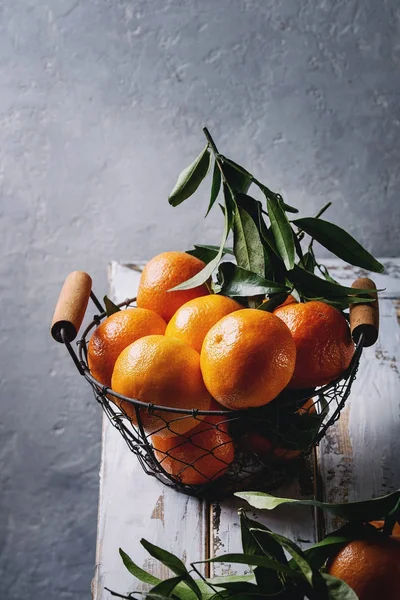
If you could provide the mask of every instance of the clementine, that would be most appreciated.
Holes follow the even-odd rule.
[[[169,322],[166,330],[165,335],[177,338],[191,346],[200,353],[204,338],[213,325],[214,325],[223,317],[237,310],[243,309],[242,305],[228,297],[215,294],[212,294],[198,298],[192,299],[180,307]]]
[[[294,374],[289,384],[289,388],[311,388],[324,385],[339,377],[348,367],[354,353],[354,346],[347,321],[340,311],[329,305],[319,301],[312,301],[304,303],[295,303],[277,308],[274,312],[289,328],[295,341],[297,353]]]
[[[187,434],[166,439],[154,434],[151,439],[156,458],[164,470],[182,483],[190,485],[197,485],[212,481],[222,476],[234,459],[234,447],[232,439],[228,432],[228,424],[223,416],[206,416],[194,429],[190,430]]]
[[[392,536],[376,535],[366,539],[356,540],[347,544],[333,557],[328,561],[327,568],[328,573],[345,581],[356,593],[360,600],[376,600],[380,598],[387,600],[398,600],[399,596],[398,582],[400,575],[400,538]]]
[[[123,350],[116,361],[112,377],[112,389],[116,392],[145,403],[180,409],[191,409],[210,410],[211,398],[202,380],[199,354],[191,347],[178,340],[160,335],[150,335],[136,341]],[[140,418],[143,428],[149,433],[156,433],[163,438],[185,433],[197,425],[200,418],[180,413],[151,410],[140,408]],[[120,406],[136,426],[138,421],[134,405],[120,400]]]
[[[178,308],[191,299],[209,294],[209,290],[205,284],[191,289],[171,292],[172,288],[196,275],[205,267],[205,263],[197,258],[184,252],[169,251],[159,254],[150,260],[146,265],[141,275],[137,296],[137,306],[153,310],[159,314],[168,322]]]
[[[221,404],[230,409],[243,409],[265,405],[277,396],[288,383],[294,371],[296,352],[294,341],[287,326],[279,319],[270,313],[254,309],[241,309],[224,317],[211,328],[205,337],[201,352],[201,368],[205,384],[211,395]]]
[[[165,332],[166,324],[160,315],[150,310],[141,308],[129,308],[110,315],[96,328],[91,337],[88,346],[88,363],[90,371],[94,378],[104,385],[110,387],[112,373],[116,359],[127,346],[143,336],[154,334],[161,334]]]

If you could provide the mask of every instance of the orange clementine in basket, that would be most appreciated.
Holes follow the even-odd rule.
[[[265,405],[277,396],[291,379],[295,367],[296,351],[294,340],[287,326],[273,314],[255,309],[241,309],[223,318],[206,333],[201,352],[201,368],[205,384],[210,393],[220,404],[230,409],[243,409]]]
[[[265,429],[264,425],[250,424],[243,433],[240,442],[240,447],[247,452],[253,453],[262,458],[273,456],[280,460],[293,460],[297,458],[301,455],[301,450],[290,448],[285,445],[283,440],[275,448],[272,441],[274,434]],[[313,398],[309,398],[296,412],[300,415],[309,414],[316,414],[316,410]]]
[[[122,350],[139,338],[152,334],[163,334],[166,327],[165,321],[156,313],[147,309],[131,308],[114,313],[106,318],[94,331],[90,339],[88,347],[88,363],[90,371],[94,378],[104,385],[110,386],[112,373],[115,362]]]
[[[160,335],[150,335],[136,341],[123,350],[116,361],[112,377],[112,389],[116,392],[145,403],[181,409],[189,409],[210,410],[211,398],[202,380],[199,354],[191,347],[178,340]],[[140,410],[140,420],[147,433],[157,433],[163,438],[185,433],[199,423],[193,416],[171,412],[153,410],[149,407]],[[121,407],[135,425],[138,421],[134,406],[126,401],[118,401]]]
[[[205,416],[203,421],[183,436],[170,437],[166,439],[154,434],[151,439],[156,457],[165,471],[184,484],[195,485],[206,483],[221,477],[226,471],[234,458],[234,447],[232,439],[228,432],[228,424],[224,416]]]
[[[180,339],[200,352],[203,342],[205,336],[211,328],[214,325],[223,317],[235,311],[244,308],[240,304],[228,297],[215,294],[209,294],[209,295],[193,299],[181,306],[173,316],[169,322],[166,330],[165,335]]]
[[[205,284],[187,290],[168,292],[172,288],[196,275],[205,267],[205,263],[197,258],[184,252],[169,251],[159,254],[150,260],[145,266],[140,279],[137,296],[137,306],[153,310],[159,314],[168,322],[178,308],[191,299],[207,295],[209,291]]]
[[[329,305],[319,301],[311,301],[304,303],[297,303],[277,308],[273,313],[278,317],[289,327],[296,345],[297,354],[295,371],[289,385],[292,388],[310,388],[326,384],[343,374],[350,364],[354,351],[354,346],[347,321],[340,311]]]
[[[344,546],[335,556],[328,561],[327,569],[328,573],[345,581],[356,593],[360,600],[376,600],[380,598],[387,600],[398,600],[399,595],[400,561],[400,538],[392,536],[376,535],[366,539],[352,541]]]

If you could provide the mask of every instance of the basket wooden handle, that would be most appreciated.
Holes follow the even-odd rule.
[[[92,286],[92,279],[87,273],[80,271],[75,271],[70,273],[66,279],[58,299],[53,318],[51,328],[51,334],[56,341],[63,343],[60,330],[64,329],[69,342],[73,341],[76,337],[82,323],[88,303]]]
[[[365,278],[359,278],[351,285],[354,288],[364,289],[371,292],[369,296],[375,298],[375,302],[355,304],[350,305],[350,324],[353,340],[357,343],[362,332],[364,335],[364,347],[372,346],[376,341],[378,337],[379,327],[379,313],[378,298],[375,284],[371,279]]]

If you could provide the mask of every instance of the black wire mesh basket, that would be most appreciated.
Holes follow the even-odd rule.
[[[350,365],[341,377],[321,387],[304,390],[285,390],[275,399],[264,407],[237,411],[225,410],[215,403],[215,410],[179,409],[174,407],[151,405],[117,393],[94,378],[88,366],[87,347],[90,335],[106,316],[106,312],[91,289],[91,279],[86,273],[74,272],[68,277],[61,293],[53,320],[52,335],[57,341],[64,343],[79,372],[92,387],[94,395],[113,426],[118,430],[146,473],[155,477],[164,484],[186,494],[198,497],[215,499],[245,489],[271,491],[297,472],[298,460],[312,453],[333,423],[338,419],[349,395],[358,370],[363,348],[376,342],[378,332],[378,302],[359,305],[350,320],[355,349]],[[77,342],[77,353],[72,345],[85,315],[89,296],[98,311]],[[135,307],[135,297],[117,305],[122,309]],[[361,281],[369,281],[368,289],[375,289],[371,280],[357,280],[357,288]],[[146,425],[150,421],[152,425],[150,429]]]

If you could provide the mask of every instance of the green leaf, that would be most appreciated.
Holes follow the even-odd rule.
[[[253,272],[262,277],[265,270],[264,249],[257,226],[250,215],[243,207],[239,206],[235,212],[233,225],[234,241],[234,252],[238,266]]]
[[[211,245],[194,245],[194,250],[189,250],[185,252],[198,258],[207,264],[216,257],[219,251],[219,247]],[[233,249],[225,247],[223,249],[222,257],[226,254],[233,254]]]
[[[316,262],[314,254],[312,250],[310,252],[310,250],[305,253],[301,262],[304,267],[305,270],[313,274],[316,266]]]
[[[173,554],[153,544],[142,538],[140,542],[147,551],[151,556],[159,561],[167,567],[177,575],[181,576],[185,576],[188,572],[183,562],[177,557]]]
[[[359,598],[352,588],[351,588],[342,580],[332,576],[326,573],[321,573],[322,577],[327,585],[329,593],[328,600],[357,600]]]
[[[284,564],[288,563],[281,544],[277,542],[270,536],[260,534],[260,530],[265,533],[270,531],[266,526],[259,522],[249,518],[244,511],[240,511],[241,534],[243,550],[245,554],[253,554],[273,559]],[[277,592],[282,590],[282,580],[279,573],[259,566],[254,569],[254,573],[258,586],[263,589],[267,589],[271,592]]]
[[[343,286],[321,278],[308,272],[297,265],[294,265],[294,267],[291,271],[287,273],[287,277],[301,292],[305,297],[315,297],[346,296],[354,296],[369,297],[365,290]]]
[[[234,582],[230,582],[226,581],[221,583],[219,587],[228,590],[233,593],[248,593],[252,595],[257,594],[255,593],[260,593],[259,588],[255,584],[247,582],[239,582],[241,581]]]
[[[236,199],[237,205],[244,209],[250,216],[253,220],[258,230],[257,240],[259,248],[258,251],[260,255],[262,254],[264,262],[264,269],[257,274],[267,277],[270,272],[272,273],[273,250],[271,248],[271,237],[264,222],[262,214],[262,206],[261,202],[246,194],[242,193],[237,195]],[[260,245],[263,247],[261,252]]]
[[[159,547],[152,544],[143,538],[140,542],[153,558],[155,558],[161,562],[177,575],[180,576],[195,594],[201,600],[201,593],[193,578],[189,574],[183,562],[177,557],[171,553]]]
[[[342,228],[334,224],[319,218],[307,217],[309,218],[301,218],[293,221],[293,223],[304,231],[326,248],[344,261],[353,265],[358,266],[367,270],[380,273],[384,271],[384,266],[380,263],[351,236]]]
[[[251,583],[255,583],[255,578],[253,574],[247,575],[234,575],[220,576],[211,578],[207,578],[207,583],[214,586],[221,586],[225,583],[246,582]]]
[[[147,597],[153,597],[157,595],[169,597],[179,583],[183,580],[183,575],[164,580],[159,583],[149,592]],[[201,600],[201,596],[200,599]]]
[[[224,175],[229,184],[236,192],[241,193],[247,193],[248,190],[252,183],[253,177],[248,171],[233,161],[225,157],[220,155],[220,157],[223,161],[223,166],[222,166]]]
[[[103,299],[104,305],[105,305],[106,313],[107,317],[108,317],[113,314],[120,311],[121,309],[109,299],[107,295],[105,295]]]
[[[218,196],[220,190],[221,184],[221,171],[216,161],[214,164],[214,166],[210,198],[209,205],[205,216],[207,217],[215,202]]]
[[[233,553],[230,553],[215,557],[202,561],[206,563],[213,562],[218,562],[240,564],[263,567],[286,574],[295,579],[299,579],[299,574],[288,566],[266,557],[248,554]]]
[[[245,554],[250,554],[265,555],[287,565],[287,560],[281,545],[280,541],[276,541],[271,537],[265,537],[261,538],[259,534],[263,532],[270,533],[270,529],[258,521],[250,519],[244,511],[240,509],[241,536],[243,549]]]
[[[207,144],[204,149],[189,166],[182,171],[168,199],[170,205],[176,207],[195,192],[206,175],[208,171],[210,162],[210,154]]]
[[[336,296],[332,297],[326,297],[322,298],[322,301],[339,309],[343,309],[348,308],[350,304],[356,304],[360,303],[364,304],[376,301],[372,298],[363,298],[355,296],[342,296],[344,297]]]
[[[291,213],[298,213],[299,211],[297,208],[293,207],[282,201],[282,206],[286,212]]]
[[[224,295],[240,297],[254,296],[282,292],[287,292],[288,288],[281,284],[263,278],[258,275],[240,267],[230,262],[224,262],[219,266],[217,279],[221,286],[221,291]]]
[[[130,573],[140,581],[144,583],[152,585],[156,585],[162,581],[160,579],[147,572],[135,564],[129,556],[119,547],[119,553],[125,566]]]
[[[286,215],[283,209],[277,201],[267,197],[267,206],[268,214],[271,224],[271,228],[279,254],[288,270],[293,269],[295,257],[295,250],[292,230]]]
[[[314,257],[315,265],[317,266],[319,271],[321,272],[323,276],[326,280],[336,284],[338,284],[338,282],[333,278],[331,276],[328,270],[325,265],[323,265],[316,263],[315,256]]]
[[[209,279],[221,260],[228,235],[232,225],[234,205],[229,193],[224,186],[225,203],[224,216],[225,221],[224,226],[224,230],[222,240],[217,254],[200,272],[188,280],[176,286],[168,291],[174,291],[191,289],[199,286],[205,283]]]
[[[313,587],[313,570],[308,561],[303,551],[293,542],[287,538],[278,534],[268,531],[263,530],[259,530],[264,536],[268,537],[268,536],[280,544],[285,550],[289,552],[298,566],[300,570],[303,574],[308,583]]]
[[[316,507],[349,521],[361,521],[366,522],[383,518],[395,507],[400,498],[400,489],[390,494],[370,500],[358,502],[339,504],[334,504],[326,503],[314,500],[300,500],[285,498],[280,498],[261,492],[236,492],[236,496],[245,500],[252,506],[258,509],[274,510],[277,506],[284,504],[293,504]]]
[[[284,292],[275,295],[272,297],[266,302],[264,302],[257,307],[258,310],[264,310],[262,311],[272,312],[286,300],[288,296],[288,292]]]

